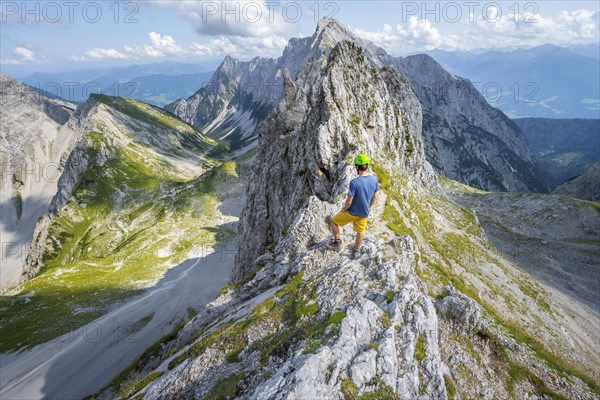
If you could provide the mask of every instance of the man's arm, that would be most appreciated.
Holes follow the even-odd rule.
[[[348,211],[347,210],[350,206],[352,202],[353,198],[353,196],[348,195],[344,207],[343,205],[342,212]]]
[[[375,192],[373,195],[373,196],[370,202],[370,207],[374,207],[373,206],[376,202],[378,197],[378,193],[380,192]]]

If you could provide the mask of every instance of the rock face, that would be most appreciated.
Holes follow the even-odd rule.
[[[57,183],[65,164],[68,155],[78,138],[78,134],[68,126],[68,122],[75,109],[73,104],[48,98],[34,92],[24,85],[5,75],[0,75],[0,117],[2,121],[0,135],[0,154],[2,159],[0,180],[2,201],[0,205],[2,242],[2,258],[0,272],[0,288],[4,289],[17,283],[20,277],[28,248],[37,220],[47,212],[48,206],[57,189]]]
[[[376,164],[383,165],[402,171],[415,182],[422,183],[427,180],[421,135],[421,110],[419,102],[405,79],[391,67],[378,68],[367,53],[352,41],[335,42],[326,28],[319,33],[311,51],[309,60],[300,71],[296,80],[292,80],[288,72],[284,70],[285,98],[261,126],[259,137],[259,149],[247,194],[247,204],[241,219],[240,245],[237,256],[237,272],[235,278],[241,279],[255,268],[255,259],[267,250],[278,246],[292,257],[306,246],[322,240],[327,234],[326,217],[337,210],[339,200],[343,198],[349,181],[355,174],[350,162],[357,153],[368,153]],[[293,246],[286,242],[278,243],[290,230],[297,239]]]
[[[600,161],[599,161],[579,176],[571,179],[558,186],[552,193],[558,195],[572,197],[585,200],[596,201],[600,201]]]
[[[540,169],[532,154],[524,134],[515,123],[499,110],[490,106],[469,81],[449,73],[428,55],[416,55],[411,57],[393,59],[394,66],[407,77],[422,104],[424,132],[427,158],[440,174],[473,187],[490,191],[522,191],[547,192]]]
[[[423,135],[427,159],[440,174],[481,189],[499,191],[547,191],[536,162],[532,156],[523,132],[500,111],[490,106],[469,81],[450,74],[429,56],[421,55],[404,58],[392,58],[382,49],[356,36],[346,27],[336,21],[327,18],[320,21],[313,37],[291,40],[281,57],[277,59],[256,58],[245,63],[227,57],[211,79],[210,83],[188,99],[183,99],[168,105],[167,109],[212,137],[230,141],[234,148],[245,149],[255,146],[259,133],[258,127],[284,96],[284,70],[288,69],[291,81],[296,80],[300,67],[313,55],[315,45],[326,42],[330,45],[347,39],[362,48],[367,58],[379,68],[390,64],[406,77],[420,100],[423,110]]]

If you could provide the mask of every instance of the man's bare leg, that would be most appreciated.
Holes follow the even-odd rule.
[[[338,240],[340,236],[340,229],[338,225],[333,222],[333,220],[331,220],[330,223],[330,228],[335,240]]]
[[[356,234],[355,247],[354,245],[355,250],[359,250],[363,242],[364,237],[364,233],[358,233]]]

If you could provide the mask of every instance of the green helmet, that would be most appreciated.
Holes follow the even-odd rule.
[[[359,154],[355,157],[354,162],[354,164],[357,165],[369,165],[371,160],[370,159],[368,155],[364,154]]]

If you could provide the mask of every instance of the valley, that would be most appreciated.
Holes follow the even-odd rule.
[[[167,338],[213,299],[221,287],[227,283],[233,266],[235,242],[230,239],[216,243],[214,247],[169,269],[159,281],[147,289],[124,293],[123,300],[107,309],[102,316],[80,327],[76,327],[77,320],[68,321],[74,326],[72,331],[24,351],[2,355],[0,394],[3,398],[19,399],[42,398],[82,398],[102,389],[121,371],[125,369],[148,348]],[[235,227],[242,197],[229,197],[218,206],[223,215],[223,223]],[[99,290],[96,297],[104,297],[103,301],[116,301]],[[40,317],[29,313],[30,319]]]

